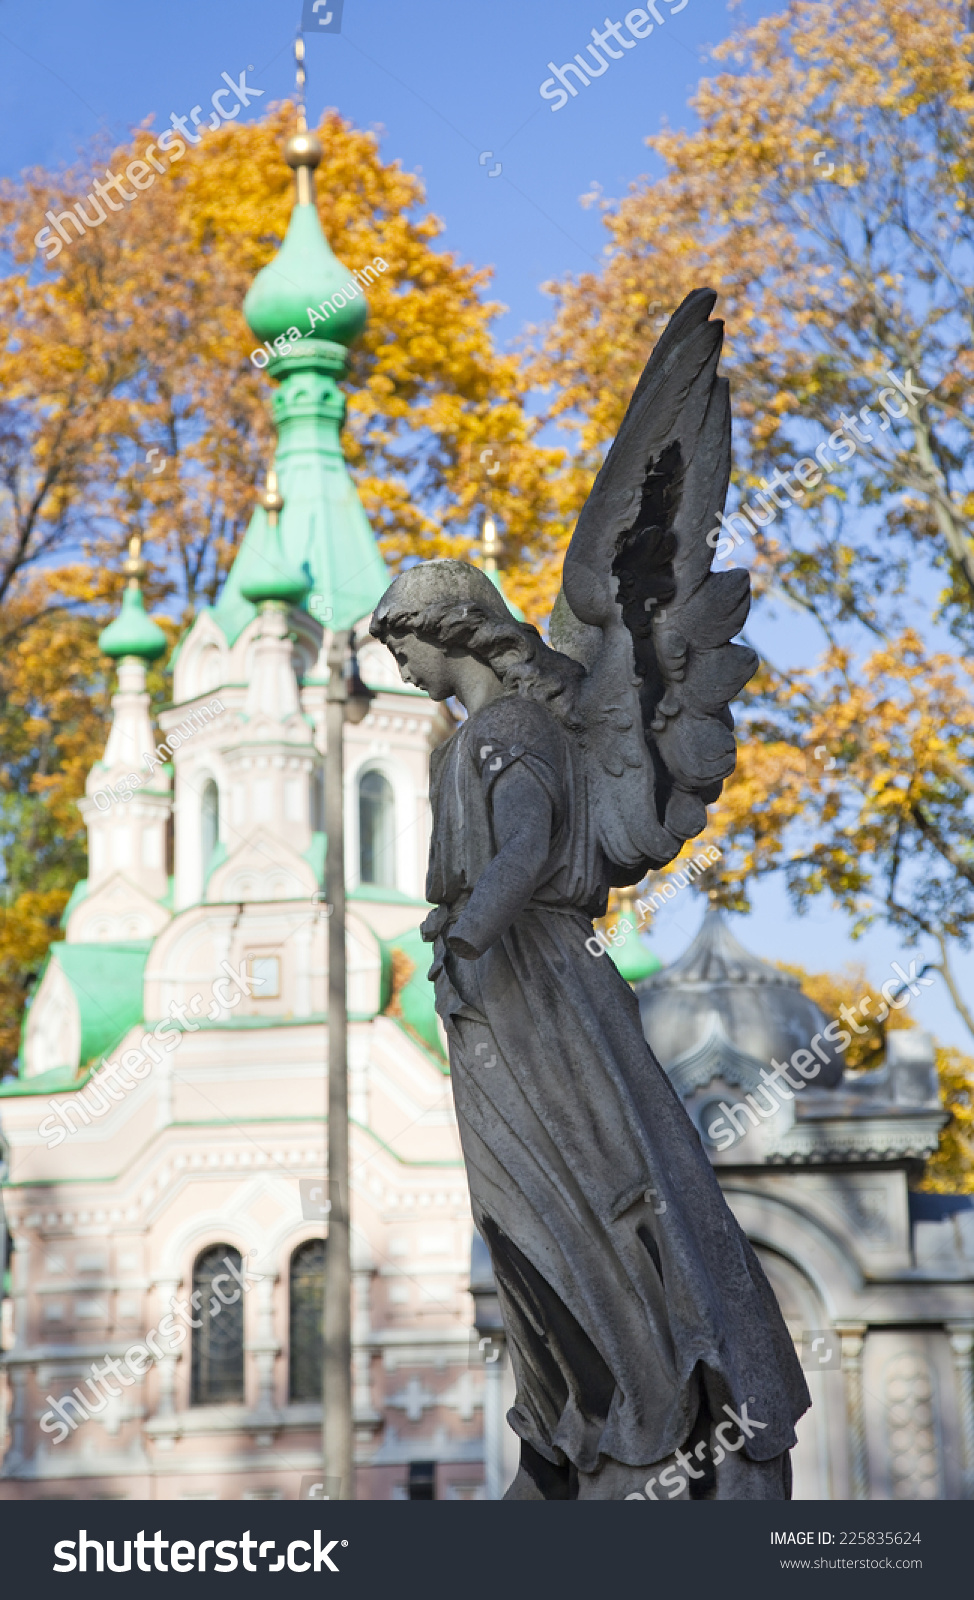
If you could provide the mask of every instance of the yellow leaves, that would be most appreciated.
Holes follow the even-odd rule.
[[[275,105],[259,122],[227,124],[187,152],[131,204],[62,252],[33,288],[23,273],[0,286],[7,305],[18,313],[15,335],[0,352],[0,380],[33,411],[33,468],[58,450],[74,464],[74,475],[56,474],[40,516],[46,526],[78,504],[87,484],[98,483],[101,515],[115,521],[121,540],[137,528],[174,570],[208,575],[189,602],[211,598],[238,545],[273,438],[267,406],[273,389],[246,359],[254,344],[240,309],[253,275],[273,257],[287,228],[294,185],[281,151],[293,124],[293,107]],[[432,247],[443,225],[421,209],[424,199],[420,178],[382,159],[377,140],[331,112],[319,128],[324,151],[315,186],[323,228],[349,269],[381,257],[388,269],[368,288],[369,323],[350,356],[346,451],[355,471],[368,476],[371,507],[383,523],[403,506],[402,489],[434,436],[421,507],[414,508],[403,530],[402,554],[471,511],[473,497],[463,495],[458,453],[465,435],[492,436],[494,413],[503,409],[504,437],[516,438],[528,460],[537,425],[524,419],[524,382],[516,360],[493,350],[490,323],[501,308],[485,296],[490,275]],[[46,206],[64,209],[90,186],[90,173],[75,170],[55,181],[40,172],[5,191],[3,216],[15,255],[34,259],[33,234]],[[511,549],[529,556],[540,526],[553,512],[549,454],[542,452],[534,470],[521,470],[498,500],[496,514],[512,534]],[[171,469],[159,484],[148,484],[135,468],[138,454],[165,438]],[[117,172],[152,141],[145,128],[110,157]]]
[[[20,1017],[24,999],[26,978],[39,968],[52,938],[56,936],[58,920],[68,900],[68,890],[55,889],[44,892],[29,891],[19,895],[11,906],[0,907],[0,1069],[16,1055],[19,1047]]]
[[[927,1163],[921,1188],[929,1192],[946,1193],[974,1193],[974,1059],[951,1047],[942,1047],[937,1049],[937,1066],[943,1102],[946,1110],[950,1112],[950,1120],[940,1135],[938,1150]]]
[[[955,880],[956,867],[928,835],[917,836],[918,816],[929,817],[946,838],[962,845],[967,833],[963,810],[968,794],[964,779],[974,753],[974,668],[945,654],[928,655],[916,633],[909,630],[859,663],[836,647],[814,666],[780,677],[766,671],[758,681],[759,703],[767,705],[770,721],[739,729],[739,762],[712,814],[712,824],[726,854],[719,869],[722,883],[737,892],[756,874],[781,869],[800,895],[826,890],[857,916],[877,908],[887,890],[891,856],[903,848],[912,867],[922,861],[928,887],[944,872],[948,884]],[[934,925],[949,934],[959,931],[942,901]],[[792,743],[779,735],[790,728]]]

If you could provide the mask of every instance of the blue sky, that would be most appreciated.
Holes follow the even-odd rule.
[[[342,33],[307,39],[308,109],[315,122],[324,106],[336,106],[358,126],[381,128],[384,156],[423,176],[429,206],[446,224],[438,246],[495,272],[493,292],[509,309],[497,326],[498,338],[508,344],[550,313],[543,282],[597,267],[605,239],[597,207],[582,208],[579,197],[597,185],[607,197],[622,195],[632,181],[655,170],[644,138],[661,127],[693,124],[687,102],[702,70],[702,52],[739,22],[777,9],[751,0],[731,13],[724,0],[686,0],[676,15],[671,0],[656,0],[663,21],[557,112],[538,92],[551,70],[582,52],[605,17],[622,21],[630,6],[607,13],[598,1],[437,0],[345,0]],[[207,107],[225,72],[265,91],[247,114],[253,116],[294,87],[292,43],[301,12],[299,0],[236,0],[232,5],[169,0],[166,6],[139,7],[124,1],[0,0],[0,172],[15,177],[24,167],[72,164],[102,129],[118,137],[151,116],[157,129],[199,104]],[[803,919],[795,918],[779,885],[770,881],[755,892],[755,914],[735,930],[757,953],[822,969],[862,960],[877,986],[905,954],[898,934],[880,928],[853,945],[844,918],[821,899]],[[656,921],[651,942],[665,961],[680,952],[699,924],[701,902],[687,890]],[[946,1042],[971,1044],[939,983],[913,1002],[911,1014]],[[789,641],[789,655],[813,659],[820,645],[810,627],[790,618],[768,640]],[[974,959],[959,964],[968,991],[974,984]]]

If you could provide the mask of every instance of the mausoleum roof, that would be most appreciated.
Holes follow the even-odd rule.
[[[677,960],[637,985],[644,1031],[657,1059],[670,1072],[682,1059],[697,1056],[705,1047],[712,1051],[724,1044],[736,1063],[747,1057],[759,1067],[768,1067],[772,1061],[786,1062],[797,1048],[808,1049],[812,1038],[821,1033],[829,1021],[811,998],[804,994],[797,979],[747,951],[731,933],[723,912],[711,906],[692,945]],[[842,1075],[841,1055],[826,1041],[822,1046],[831,1059],[816,1081],[824,1088],[838,1084]]]

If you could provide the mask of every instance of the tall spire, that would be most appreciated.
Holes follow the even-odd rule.
[[[128,574],[128,582],[124,592],[119,616],[101,632],[98,643],[101,651],[109,657],[120,660],[130,655],[149,662],[164,653],[167,647],[167,640],[163,631],[146,615],[141,590],[141,581],[146,569],[141,557],[141,536],[134,533],[129,542],[129,554],[122,570]]]
[[[285,160],[295,173],[296,201],[287,231],[277,256],[258,273],[244,301],[244,315],[255,336],[272,344],[295,329],[302,339],[317,339],[347,346],[363,331],[368,314],[359,283],[333,255],[322,230],[315,201],[314,174],[322,159],[323,149],[317,134],[307,128],[304,100],[304,42],[299,36],[295,51],[298,67],[296,129],[285,145]]]
[[[118,871],[157,900],[166,890],[165,831],[170,809],[170,778],[155,754],[146,683],[146,665],[167,650],[166,634],[145,614],[140,584],[146,568],[141,558],[141,540],[138,534],[132,536],[124,569],[128,579],[118,617],[100,633],[99,649],[118,663],[118,686],[112,700],[112,722],[103,757],[91,768],[86,785],[86,798],[78,804],[88,829],[89,893]]]
[[[489,510],[484,513],[482,528],[482,559],[484,572],[493,579],[497,572],[496,549],[497,540],[496,525],[493,517]]]
[[[258,500],[267,518],[261,536],[255,539],[253,552],[246,576],[241,584],[241,592],[245,599],[259,606],[270,604],[298,604],[308,592],[310,585],[303,572],[289,563],[281,544],[279,518],[284,502],[279,492],[276,470],[268,469],[265,490]]]
[[[388,583],[389,577],[344,461],[339,438],[346,404],[338,383],[345,370],[347,347],[365,326],[367,313],[360,280],[379,276],[372,265],[350,274],[335,258],[324,237],[315,201],[314,173],[322,158],[321,139],[307,128],[304,106],[303,41],[299,41],[297,127],[285,146],[285,158],[296,174],[295,202],[286,235],[275,258],[258,273],[244,301],[244,316],[257,337],[266,341],[272,356],[264,370],[279,386],[271,402],[279,439],[273,468],[282,502],[277,531],[269,529],[267,504],[259,502],[213,615],[231,644],[254,617],[254,596],[266,597],[267,559],[302,577],[317,617],[326,617],[333,629],[347,628],[369,615]]]
[[[516,619],[523,622],[525,618],[523,611],[509,599],[503,587],[497,561],[498,536],[496,522],[489,505],[485,510],[481,527],[481,548],[479,554],[481,567]]]
[[[314,171],[320,162],[323,153],[320,141],[314,133],[309,134],[307,128],[305,96],[306,75],[304,66],[305,52],[304,39],[299,31],[295,43],[297,122],[297,131],[288,142],[285,152],[285,159],[295,172],[298,206],[315,206]]]

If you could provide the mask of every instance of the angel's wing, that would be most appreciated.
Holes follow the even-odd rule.
[[[723,509],[730,474],[730,405],[728,380],[716,376],[724,323],[708,320],[717,294],[702,288],[691,293],[673,315],[643,372],[620,427],[576,524],[564,564],[562,592],[552,615],[552,644],[587,667],[578,700],[601,841],[619,884],[636,882],[650,868],[664,865],[706,825],[706,803],[716,800],[735,763],[736,749],[729,705],[759,664],[754,651],[730,642],[741,630],[750,606],[749,574],[742,570],[712,573],[713,549],[707,538]]]

